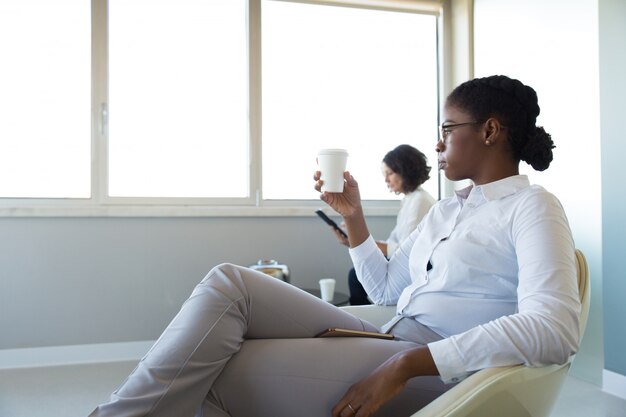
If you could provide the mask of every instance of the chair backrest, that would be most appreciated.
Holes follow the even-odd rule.
[[[554,365],[538,368],[530,368],[523,365],[484,369],[472,375],[413,415],[412,417],[482,417],[488,415],[515,417],[547,417],[551,412],[572,360],[562,365]],[[584,255],[579,249],[575,253],[577,269],[579,295],[582,308],[579,322],[580,338],[582,339],[586,326],[590,304],[590,287],[588,266]]]
[[[578,278],[578,287],[581,304],[581,313],[579,321],[580,337],[582,339],[586,327],[590,306],[590,286],[588,265],[585,256],[580,250],[576,249],[575,253],[576,257],[577,272]]]

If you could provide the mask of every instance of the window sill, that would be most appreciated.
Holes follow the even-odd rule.
[[[320,202],[316,204],[287,206],[198,206],[136,205],[114,205],[108,206],[102,205],[98,206],[92,205],[68,205],[4,207],[0,207],[0,218],[11,217],[300,217],[307,217],[312,215],[314,210],[322,207],[327,213],[337,215],[325,203]],[[367,216],[384,216],[397,215],[399,204],[375,204],[378,202],[364,202],[364,211]]]

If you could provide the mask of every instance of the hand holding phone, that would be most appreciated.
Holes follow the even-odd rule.
[[[330,218],[320,209],[319,209],[315,211],[318,216],[329,225],[339,232],[343,237],[347,239],[348,237],[346,233],[341,229],[337,223]]]

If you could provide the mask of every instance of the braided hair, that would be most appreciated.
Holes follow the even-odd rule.
[[[431,167],[427,165],[427,158],[421,151],[407,144],[402,144],[390,151],[384,156],[383,161],[391,170],[401,176],[402,182],[403,193],[408,193],[416,190],[421,185],[429,179],[429,174]]]
[[[482,122],[491,117],[496,117],[508,130],[508,140],[513,151],[513,155],[516,161],[525,161],[538,171],[542,171],[548,168],[553,158],[552,149],[555,147],[550,135],[543,128],[535,125],[536,119],[540,112],[536,91],[515,79],[502,75],[495,75],[487,77],[470,80],[456,87],[446,99],[449,104],[464,110],[473,116],[476,121]]]

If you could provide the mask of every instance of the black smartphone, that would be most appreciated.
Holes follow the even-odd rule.
[[[348,238],[347,234],[337,225],[337,223],[330,218],[320,209],[319,209],[315,211],[317,215],[329,225],[332,227],[336,230],[340,232],[340,234],[346,238]]]

